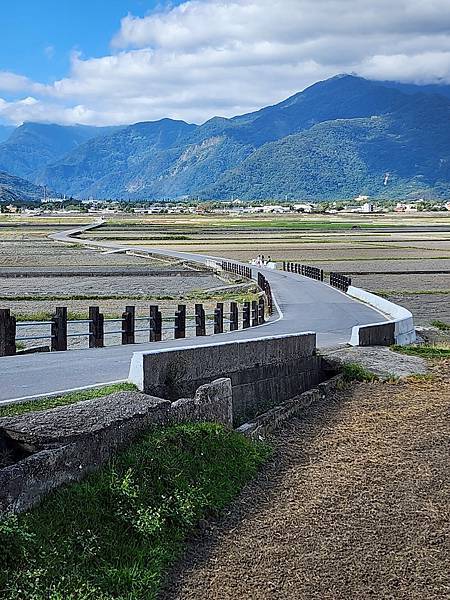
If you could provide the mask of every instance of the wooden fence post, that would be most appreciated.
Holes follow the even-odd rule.
[[[51,351],[67,351],[67,307],[57,307],[54,314],[52,318],[51,333]]]
[[[243,307],[243,328],[249,328],[251,323],[250,314],[250,309],[251,305],[250,302],[244,302]]]
[[[100,348],[104,347],[104,315],[100,313],[100,310],[98,306],[90,306],[89,309],[89,334],[90,332],[89,341],[89,348]]]
[[[185,338],[186,328],[186,305],[178,305],[178,309],[175,313],[174,338],[176,339]]]
[[[255,299],[251,304],[251,323],[252,327],[258,325],[258,303]]]
[[[224,333],[223,332],[223,303],[217,303],[217,305],[214,311],[214,334]]]
[[[264,298],[262,295],[259,299],[258,304],[258,323],[259,325],[264,323],[265,321],[265,303]]]
[[[195,314],[196,332],[196,336],[206,336],[206,322],[205,311],[202,304],[195,304]]]
[[[10,314],[10,309],[0,309],[0,356],[10,356],[16,354],[16,344],[15,340],[16,334],[16,318]]]
[[[230,331],[233,331],[238,330],[239,325],[238,318],[238,304],[235,302],[230,302]]]
[[[122,344],[135,344],[135,306],[126,306],[125,311],[122,315]]]
[[[154,342],[161,341],[162,335],[162,316],[159,310],[157,305],[150,305],[150,324],[149,341]]]

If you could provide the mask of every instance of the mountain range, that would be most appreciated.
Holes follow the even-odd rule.
[[[215,117],[200,126],[169,119],[111,128],[75,127],[30,123],[17,127],[0,146],[0,169],[62,193],[80,198],[157,199],[193,196],[205,199],[242,199],[293,198],[313,200],[350,198],[360,194],[376,197],[407,198],[442,198],[450,196],[450,86],[440,85],[422,86],[392,82],[376,82],[350,75],[340,75],[313,85],[278,104],[229,119]]]
[[[44,194],[43,188],[23,179],[4,172],[0,171],[0,202],[7,203],[21,201],[32,202],[39,201],[43,198]]]

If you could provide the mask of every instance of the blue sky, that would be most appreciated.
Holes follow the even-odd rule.
[[[130,13],[136,16],[143,16],[161,3],[156,0],[3,0],[0,15],[1,28],[0,53],[0,71],[11,71],[44,83],[49,83],[66,75],[69,71],[71,51],[78,50],[86,57],[97,57],[107,54],[110,50],[110,41],[119,28],[121,19]]]
[[[25,121],[96,125],[124,124],[167,117],[200,123],[214,116],[227,117],[251,111],[282,100],[319,80],[341,73],[354,73],[370,79],[423,83],[450,82],[450,0],[270,0],[0,0],[0,123],[20,124]]]

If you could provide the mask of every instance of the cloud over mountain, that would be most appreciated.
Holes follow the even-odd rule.
[[[22,74],[0,72],[0,116],[12,122],[28,120],[65,123],[104,124],[129,123],[168,117],[200,122],[218,114],[224,116],[247,112],[282,99],[320,79],[342,72],[352,72],[374,79],[424,83],[450,82],[450,9],[448,0],[348,0],[189,0],[176,6],[168,5],[143,17],[126,15],[111,42],[111,54],[97,58],[84,57],[78,53],[73,54],[69,76],[47,85],[31,81]]]

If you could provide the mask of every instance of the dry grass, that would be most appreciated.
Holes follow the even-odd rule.
[[[450,595],[449,562],[445,544],[449,521],[448,475],[449,471],[448,401],[450,397],[450,361],[440,361],[432,370],[434,376],[393,383],[361,383],[337,394],[325,405],[312,407],[302,418],[293,422],[275,440],[278,450],[274,459],[255,482],[247,488],[222,521],[214,523],[194,541],[184,562],[172,575],[166,598],[281,600],[360,600],[368,598],[380,600],[440,600]]]

